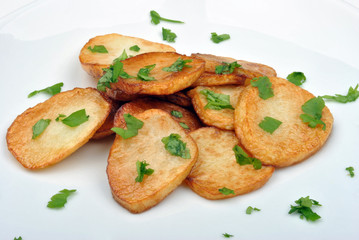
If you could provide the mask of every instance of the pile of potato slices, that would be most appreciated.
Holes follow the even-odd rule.
[[[286,167],[303,161],[320,149],[326,141],[332,129],[333,118],[328,108],[324,107],[321,120],[327,125],[324,131],[320,125],[314,128],[310,127],[300,119],[303,104],[316,96],[282,78],[277,77],[274,69],[266,65],[230,58],[198,53],[187,56],[178,53],[170,46],[120,34],[108,34],[90,39],[81,50],[79,59],[84,70],[98,81],[105,74],[119,56],[125,52],[129,57],[120,61],[122,69],[125,73],[107,85],[104,92],[92,88],[72,90],[58,94],[19,115],[8,130],[7,137],[8,149],[24,167],[32,169],[44,168],[62,160],[91,139],[100,139],[113,134],[112,128],[132,131],[134,123],[128,122],[129,118],[136,119],[137,128],[130,137],[123,137],[117,134],[108,157],[107,175],[114,199],[131,212],[140,213],[156,205],[184,181],[197,194],[208,199],[224,199],[251,192],[263,186],[271,177],[276,167]],[[54,120],[59,113],[68,114],[78,109],[85,109],[89,120],[77,127],[66,126]],[[258,88],[251,85],[251,80],[268,76],[274,96],[265,100],[259,96]],[[258,124],[267,116],[278,119],[283,123],[272,133],[263,130]],[[52,119],[48,129],[35,139],[31,138],[33,125],[40,119]],[[228,107],[218,109],[209,107],[209,97],[207,93],[229,99]],[[107,49],[107,53],[93,52],[88,48],[102,45]],[[216,68],[227,66],[231,63],[236,63],[230,71],[219,73]],[[173,67],[179,61],[186,61],[182,68],[172,71],[163,70]],[[260,161],[261,165],[249,164],[240,164],[239,158],[244,158],[249,161]],[[147,69],[147,75],[145,79],[139,77],[140,69]],[[134,45],[138,45],[139,51],[131,50]],[[141,168],[145,173],[138,181]],[[145,163],[142,167],[139,162]]]

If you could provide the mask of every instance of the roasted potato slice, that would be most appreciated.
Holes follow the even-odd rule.
[[[160,109],[170,114],[172,118],[179,123],[183,123],[188,126],[188,129],[184,128],[185,131],[188,132],[195,130],[201,127],[201,123],[196,115],[192,112],[188,110],[174,104],[155,99],[149,98],[141,98],[143,99],[138,99],[125,104],[118,110],[115,116],[114,126],[124,128],[126,125],[123,115],[126,113],[128,113],[132,115],[136,115],[149,109]],[[171,114],[172,111],[177,111],[181,113],[183,117],[176,117]]]
[[[110,98],[117,101],[129,101],[137,99],[142,97],[146,97],[148,95],[136,94],[128,94],[119,89],[114,89],[106,88],[106,95]]]
[[[188,94],[191,98],[194,109],[199,117],[205,125],[214,126],[226,130],[234,130],[233,120],[234,121],[234,109],[237,104],[239,96],[241,92],[245,87],[236,85],[225,85],[223,86],[217,86],[209,87],[199,86],[189,91]],[[229,108],[218,110],[211,109],[209,108],[205,108],[208,102],[206,96],[200,92],[205,89],[207,89],[216,93],[228,95],[230,96],[230,103],[233,109],[227,109]]]
[[[270,77],[272,76],[276,77],[276,73],[274,69],[268,66],[262,64],[244,61],[245,60],[236,60],[232,58],[225,57],[221,57],[209,54],[201,54],[197,53],[190,56],[195,57],[202,59],[206,62],[205,67],[205,71],[200,77],[197,81],[192,84],[193,87],[198,86],[214,86],[232,84],[244,85],[248,85],[250,80],[255,77],[266,76]],[[220,65],[224,62],[231,63],[235,61],[242,66],[234,69],[233,73],[227,74],[216,74],[215,71],[216,66]]]
[[[153,42],[139,38],[121,35],[114,33],[95,37],[89,40],[84,46],[81,50],[79,57],[82,67],[87,73],[97,79],[99,79],[103,74],[103,68],[108,68],[115,58],[119,57],[125,49],[127,54],[133,56],[144,53],[149,52],[175,52],[175,49],[171,46],[159,43]],[[94,53],[89,50],[88,47],[93,47],[96,45],[103,45],[107,49],[108,53]],[[135,45],[138,45],[140,49],[138,52],[133,51],[129,49],[131,47]]]
[[[108,178],[114,199],[131,212],[136,213],[142,212],[156,205],[161,201],[179,185],[180,185],[190,171],[198,156],[197,146],[191,137],[187,136],[182,127],[175,121],[171,117],[168,113],[158,109],[151,109],[134,116],[144,123],[141,129],[138,130],[138,135],[131,138],[125,139],[117,135],[109,154],[107,170]],[[190,156],[189,160],[181,157],[172,155],[165,149],[164,144],[161,140],[173,133],[181,135],[180,140],[184,142],[189,150]],[[136,168],[136,161],[145,161],[149,164],[148,167],[154,170],[153,174],[149,176],[145,175],[142,182],[136,182],[135,180],[138,175]]]
[[[183,107],[188,107],[192,106],[191,98],[188,96],[183,92],[177,92],[170,95],[163,95],[155,96],[160,99],[161,99],[174,103],[174,104],[179,105]]]
[[[6,136],[8,149],[23,166],[30,169],[37,169],[46,167],[54,164],[62,160],[86,143],[103,124],[110,112],[111,108],[111,104],[96,89],[90,88],[84,89],[80,88],[75,89],[57,94],[46,101],[26,110],[25,112],[18,116],[9,128]],[[68,116],[81,109],[85,109],[86,113],[89,117],[87,121],[76,127],[71,127],[59,121],[54,120],[61,114]],[[32,139],[33,132],[32,127],[41,119],[50,119],[51,121],[47,128],[37,138]]]
[[[259,97],[258,89],[256,87],[248,86],[242,92],[236,108],[234,121],[235,131],[243,146],[255,157],[259,159],[265,164],[280,167],[289,166],[304,160],[320,149],[326,141],[331,131],[333,122],[333,117],[328,108],[324,107],[321,120],[326,124],[326,131],[321,127],[311,128],[301,120],[300,116],[303,112],[301,107],[305,102],[314,97],[314,95],[284,79],[272,77],[271,80],[274,96],[265,100]],[[283,123],[271,134],[263,130],[259,125],[265,117],[271,117]]]
[[[172,52],[152,52],[150,53],[146,53],[132,57],[122,61],[124,71],[131,76],[136,76],[141,68],[155,64],[157,65],[151,71],[149,76],[154,77],[156,80],[148,81],[143,81],[135,78],[123,79],[120,76],[117,83],[111,83],[111,89],[119,89],[128,94],[137,94],[160,95],[169,95],[184,89],[192,85],[193,82],[197,80],[199,76],[203,73],[205,64],[203,60],[182,55]],[[192,60],[192,62],[185,64],[192,67],[184,67],[181,71],[175,72],[167,72],[162,69],[166,67],[169,67],[176,62],[180,58],[183,60]]]
[[[268,166],[262,166],[262,168],[257,170],[251,165],[240,165],[236,162],[236,158],[233,149],[234,146],[239,144],[239,142],[233,131],[226,131],[211,127],[206,127],[195,130],[189,134],[195,141],[198,147],[199,155],[197,160],[189,175],[187,177],[185,182],[189,185],[192,190],[202,197],[209,199],[219,199],[228,198],[251,192],[263,186],[269,179],[274,171],[274,167]],[[234,191],[234,193],[226,195],[220,192],[219,189],[225,188],[224,187]]]

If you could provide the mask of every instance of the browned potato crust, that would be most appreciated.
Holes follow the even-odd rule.
[[[157,98],[165,100],[181,106],[184,107],[188,107],[192,106],[191,98],[187,96],[184,92],[176,92],[176,93],[169,95],[162,95],[156,96]]]
[[[114,125],[114,118],[116,113],[120,106],[120,103],[112,100],[108,99],[111,104],[111,109],[110,113],[103,124],[96,132],[93,136],[92,139],[99,140],[97,139],[101,139],[113,134],[114,133],[111,129]]]
[[[234,124],[236,133],[244,147],[255,157],[259,159],[265,164],[280,167],[289,166],[304,160],[320,149],[326,141],[332,129],[333,119],[332,115],[327,107],[323,108],[322,121],[326,123],[326,130],[322,130],[322,127],[311,128],[300,119],[300,115],[303,113],[301,106],[308,100],[314,97],[314,95],[284,79],[272,77],[270,79],[275,96],[263,101],[259,96],[257,88],[249,86],[242,92],[237,106],[235,110],[235,119]],[[275,118],[283,123],[271,134],[261,129],[258,124],[267,116]]]

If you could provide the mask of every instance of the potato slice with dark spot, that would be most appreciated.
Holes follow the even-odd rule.
[[[188,107],[192,106],[191,98],[188,96],[183,92],[177,92],[170,95],[163,95],[155,96],[155,97],[163,100],[168,101],[177,105],[179,105],[183,107]]]

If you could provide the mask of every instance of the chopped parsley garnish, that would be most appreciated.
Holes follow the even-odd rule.
[[[230,103],[230,96],[228,95],[217,93],[207,89],[203,89],[205,90],[201,90],[200,93],[207,97],[206,98],[208,102],[204,108],[207,109],[219,110],[228,108],[229,109],[234,109]]]
[[[20,235],[17,239],[15,236],[14,240],[22,240],[22,237]]]
[[[146,168],[149,164],[144,161],[141,162],[139,161],[136,162],[136,167],[138,175],[135,179],[135,182],[142,182],[144,177],[144,175],[151,175],[154,171],[154,170],[150,168]]]
[[[303,219],[304,217],[309,221],[315,221],[321,218],[319,215],[312,211],[311,207],[314,206],[321,206],[318,201],[311,199],[310,200],[308,195],[307,197],[304,198],[302,197],[294,202],[299,205],[295,206],[292,206],[291,204],[291,208],[289,212],[287,213],[291,214],[297,212],[300,214],[300,218]]]
[[[358,91],[359,84],[357,84],[355,88],[351,87],[349,89],[347,95],[334,94],[336,95],[334,96],[326,95],[322,96],[322,98],[327,99],[333,100],[342,103],[352,102],[359,98],[359,89]]]
[[[234,153],[235,153],[236,161],[239,165],[253,165],[254,169],[259,170],[257,169],[261,169],[262,165],[261,161],[258,159],[249,157],[248,155],[240,146],[236,145],[235,145],[233,149]]]
[[[351,167],[347,167],[346,169],[349,173],[350,177],[354,177],[355,176],[354,172],[354,168],[350,166]]]
[[[89,115],[86,115],[86,110],[84,109],[82,109],[75,112],[74,112],[67,117],[63,119],[61,119],[63,115],[64,114],[59,114],[59,120],[63,122],[66,125],[71,127],[75,127],[80,125],[85,122],[88,121],[89,117]]]
[[[59,114],[57,118],[54,120],[57,122],[66,117],[67,116],[63,114]]]
[[[144,81],[150,81],[157,80],[153,77],[149,76],[151,70],[153,70],[155,68],[156,64],[151,65],[145,66],[145,67],[140,69],[137,75],[137,79]]]
[[[185,129],[190,129],[186,123],[180,122],[179,121],[180,126],[184,128]]]
[[[96,45],[92,48],[90,45],[88,48],[92,53],[108,53],[108,51],[104,45]]]
[[[300,86],[301,85],[306,81],[306,77],[305,77],[304,73],[300,72],[293,72],[287,76],[287,80],[292,83],[296,85],[296,86]]]
[[[67,198],[77,190],[73,190],[63,189],[57,194],[51,197],[51,201],[48,202],[47,207],[50,208],[60,208],[64,207],[64,206],[67,202]]]
[[[115,59],[113,61],[114,64],[116,61],[122,61],[128,59],[126,58],[130,58],[129,57],[127,54],[125,49],[124,49],[121,55]]]
[[[140,47],[138,45],[134,45],[129,48],[131,51],[139,52],[140,51]]]
[[[301,114],[300,117],[304,123],[308,123],[308,127],[314,128],[318,125],[323,125],[323,130],[327,129],[326,128],[326,124],[321,120],[322,115],[322,111],[325,106],[324,100],[320,97],[314,97],[302,105],[302,109],[305,114]]]
[[[272,86],[272,84],[269,79],[268,77],[264,76],[265,77],[253,78],[251,81],[251,85],[258,88],[260,98],[264,99],[265,100],[269,98],[274,96],[273,90],[271,86]]]
[[[223,62],[223,64],[221,65],[216,66],[215,69],[215,73],[218,74],[228,74],[233,73],[234,69],[237,68],[241,67],[240,63],[239,65],[235,60],[235,62],[229,63]]]
[[[140,120],[128,113],[123,115],[126,123],[127,129],[116,127],[110,129],[123,138],[126,139],[136,136],[138,134],[138,130],[142,128],[144,123]]]
[[[224,195],[235,194],[234,191],[234,190],[226,188],[227,187],[224,187],[220,189],[217,190]]]
[[[246,214],[250,215],[253,211],[259,211],[261,210],[255,207],[254,208],[250,206],[246,209]]]
[[[222,234],[224,238],[230,238],[235,236],[227,233],[224,233]]]
[[[51,121],[50,119],[40,119],[39,121],[35,123],[35,124],[32,128],[33,132],[32,139],[36,139],[39,135],[41,135],[43,131],[47,128]]]
[[[174,156],[178,156],[185,159],[189,159],[191,158],[190,153],[188,148],[186,148],[186,143],[185,143],[179,139],[182,137],[178,134],[173,134],[173,132],[170,136],[162,138],[161,142],[165,144],[165,148],[170,154]]]
[[[176,34],[169,29],[163,28],[162,26],[162,36],[164,41],[171,42],[175,42],[175,40],[177,36]]]
[[[151,22],[156,25],[160,23],[161,20],[164,21],[175,23],[184,23],[184,22],[176,20],[173,20],[161,17],[156,11],[152,10],[150,11],[151,21]]]
[[[265,131],[271,134],[282,124],[282,122],[276,119],[266,116],[259,124],[260,128],[261,128]]]
[[[171,113],[171,115],[177,118],[182,118],[183,116],[184,115],[180,112],[175,110],[172,110]]]
[[[211,34],[211,40],[215,43],[219,43],[226,40],[230,39],[230,35],[228,34],[224,34],[218,35],[217,33],[213,32]]]
[[[187,65],[185,64],[193,61],[191,59],[185,60],[184,60],[180,58],[178,58],[171,66],[162,68],[163,71],[170,72],[176,72],[183,71],[181,70],[185,67],[192,67],[191,65]]]
[[[61,90],[61,89],[63,85],[63,83],[62,82],[40,90],[36,90],[32,92],[28,95],[28,99],[29,98],[42,92],[45,93],[46,93],[52,96],[62,91]]]

